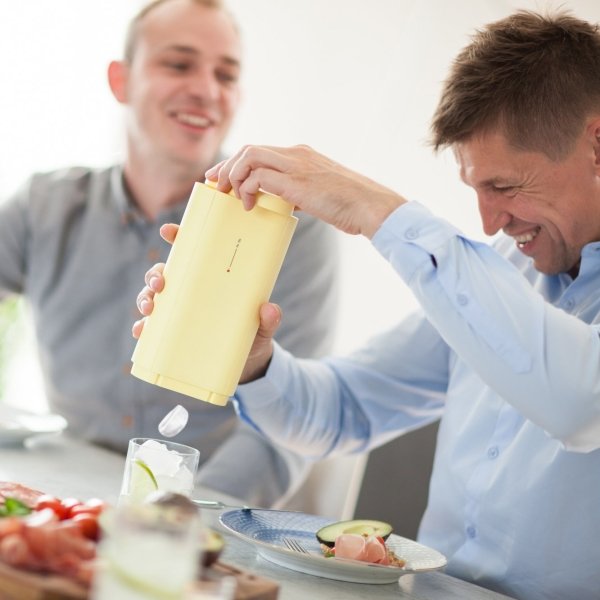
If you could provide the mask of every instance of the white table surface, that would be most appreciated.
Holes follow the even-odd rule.
[[[61,497],[77,497],[83,499],[98,497],[112,503],[117,500],[124,464],[124,456],[70,438],[64,435],[31,437],[22,445],[0,446],[0,481],[12,481]],[[223,532],[226,538],[226,547],[222,557],[223,561],[276,581],[280,584],[279,600],[302,600],[322,598],[328,600],[347,599],[352,600],[375,599],[446,600],[507,600],[507,596],[501,595],[438,572],[402,576],[398,583],[381,585],[345,583],[296,572],[273,564],[258,555],[252,545],[225,532],[218,523],[219,511],[203,509],[202,515],[207,524]],[[201,499],[218,499],[231,502],[235,500],[206,489],[195,489],[194,497]]]

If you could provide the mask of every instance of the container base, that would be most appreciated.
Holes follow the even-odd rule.
[[[131,374],[149,383],[199,399],[218,406],[225,406],[230,396],[217,393],[208,389],[189,384],[160,374],[145,368],[133,362]]]

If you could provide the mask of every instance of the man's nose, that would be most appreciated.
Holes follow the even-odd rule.
[[[492,192],[477,192],[478,201],[478,205],[484,233],[489,236],[493,236],[506,226],[510,222],[512,218],[504,205],[506,199]]]
[[[199,68],[190,79],[189,83],[191,93],[195,96],[206,101],[207,100],[214,100],[218,99],[220,92],[220,85],[211,69],[205,68]]]

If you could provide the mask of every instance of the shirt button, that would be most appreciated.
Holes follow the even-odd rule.
[[[575,303],[574,299],[570,298],[566,300],[564,304],[566,308],[570,310],[571,309],[573,308]]]
[[[489,448],[487,452],[487,456],[491,459],[493,459],[497,458],[499,454],[499,450],[497,446],[493,446]]]
[[[460,306],[465,306],[469,303],[469,299],[467,295],[462,293],[457,295],[457,301]]]
[[[410,228],[405,231],[405,238],[409,240],[413,240],[417,238],[418,237],[418,233],[414,228]]]
[[[476,528],[473,526],[468,526],[466,529],[466,533],[469,538],[472,539],[476,537]]]

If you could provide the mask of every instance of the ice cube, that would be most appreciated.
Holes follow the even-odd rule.
[[[194,475],[186,465],[182,465],[179,470],[175,476],[180,485],[182,489],[188,490],[192,490],[194,486]]]
[[[163,418],[158,427],[159,432],[165,437],[173,437],[182,431],[187,424],[189,417],[188,411],[182,405],[177,405]]]
[[[169,450],[166,445],[154,440],[146,440],[140,447],[135,457],[146,463],[155,475],[160,476],[175,476],[179,469],[183,458],[175,451]]]

